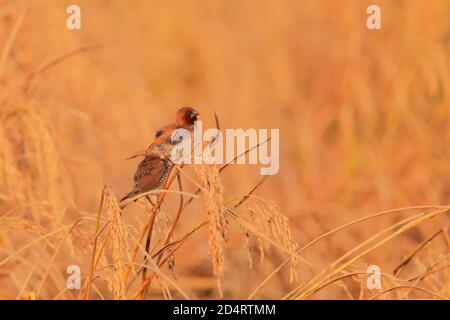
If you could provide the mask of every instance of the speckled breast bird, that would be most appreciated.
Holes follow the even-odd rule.
[[[143,152],[135,155],[129,158],[130,160],[143,154],[144,158],[139,164],[134,177],[134,189],[121,198],[120,202],[146,192],[162,187],[171,169],[173,163],[169,160],[173,147],[180,141],[172,139],[172,136],[177,129],[185,129],[192,132],[195,122],[198,118],[199,112],[192,108],[188,107],[178,109],[175,123],[163,127],[156,132],[155,139],[149,147]]]

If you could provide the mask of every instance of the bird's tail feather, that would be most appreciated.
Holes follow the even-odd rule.
[[[123,201],[133,197],[139,194],[139,191],[138,190],[134,190],[130,192],[123,196],[120,200],[120,202],[124,202]]]
[[[129,157],[125,158],[125,160],[129,160],[134,159],[140,156],[145,156],[145,151],[138,151],[140,152],[136,153],[133,155]]]

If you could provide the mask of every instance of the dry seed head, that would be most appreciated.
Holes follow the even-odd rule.
[[[5,129],[1,121],[0,126],[0,192],[4,194],[3,198],[9,200],[10,198],[20,200],[18,201],[23,201],[25,197],[25,187],[24,180],[20,171],[17,165],[17,162],[14,156],[14,146],[13,142],[8,137]]]
[[[222,288],[222,284],[224,276],[224,253],[227,231],[228,233],[228,222],[226,218],[226,209],[224,203],[224,190],[217,167],[214,165],[209,165],[206,164],[198,166],[198,171],[201,178],[204,191],[205,204],[210,227],[209,242],[209,252],[212,259],[214,276],[216,277],[220,294],[223,295]]]
[[[249,232],[241,225],[240,224],[240,228],[243,235],[244,249],[245,255],[246,255],[249,266],[249,270],[253,268],[253,261],[251,253],[250,236]]]
[[[18,217],[11,217],[5,216],[7,217],[2,217],[0,220],[0,231],[5,231],[13,229],[24,230],[31,232],[33,232],[39,235],[45,235],[49,231],[44,228],[27,219],[22,218]]]
[[[169,257],[168,262],[168,266],[170,271],[173,278],[175,279],[177,278],[175,272],[175,257],[172,253]]]
[[[63,171],[60,157],[60,153],[57,147],[55,138],[51,131],[50,127],[43,117],[34,112],[35,106],[29,103],[21,107],[15,107],[10,113],[5,121],[5,130],[12,136],[8,137],[13,145],[13,152],[16,156],[16,164],[17,168],[22,174],[22,179],[27,183],[26,197],[30,200],[40,199],[41,200],[47,200],[52,204],[55,215],[61,212],[64,202],[64,194],[60,191],[64,189],[63,182]],[[25,104],[27,102],[19,101],[17,103]]]
[[[285,217],[277,205],[273,202],[267,201],[258,197],[252,197],[257,200],[249,205],[249,213],[253,223],[257,227],[259,231],[267,237],[272,239],[289,252],[296,252],[299,248],[297,242],[293,239],[291,231],[289,227],[289,221],[287,217]],[[293,256],[291,257],[290,280],[291,282],[298,279],[298,261],[297,257]],[[261,262],[264,258],[264,254],[270,246],[270,243],[261,237],[255,234],[258,244],[259,250],[261,254]]]
[[[109,187],[105,187],[103,194],[104,200],[103,198],[104,207],[110,218],[110,222],[109,227],[111,231],[111,242],[110,242],[114,264],[113,274],[111,283],[115,300],[125,299],[125,293],[126,285],[122,278],[125,268],[124,260],[125,262],[127,260],[128,244],[128,235],[126,227],[122,219],[121,212],[117,199]]]

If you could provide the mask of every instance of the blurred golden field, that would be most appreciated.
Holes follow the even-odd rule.
[[[218,177],[213,169],[187,167],[182,178],[184,192],[193,193],[202,182],[216,181],[183,211],[172,238],[187,237],[161,268],[154,269],[155,278],[147,292],[146,299],[216,299],[222,297],[214,275],[220,265],[213,253],[223,249],[223,297],[230,299],[437,299],[450,297],[449,239],[450,165],[450,4],[448,0],[373,1],[359,0],[205,1],[83,0],[71,1],[41,0],[0,0],[0,299],[91,299],[134,298],[141,281],[137,266],[124,282],[123,276],[135,248],[140,265],[144,254],[135,242],[150,213],[145,200],[132,203],[119,216],[115,199],[130,190],[137,160],[123,160],[149,144],[158,128],[173,121],[176,110],[182,106],[195,106],[206,126],[214,127],[214,111],[220,119],[221,128],[280,128],[280,172],[270,177],[239,207],[238,218],[229,217],[225,248],[208,248],[214,233],[207,225],[189,234],[221,201],[231,206],[252,190],[261,178],[257,166],[232,165]],[[165,234],[177,212],[181,196],[168,192],[156,217],[154,251],[161,246]],[[90,280],[97,214],[102,198],[104,206],[100,212],[102,225],[110,214],[114,227],[99,239],[98,247],[105,246]],[[382,30],[366,29],[366,7],[374,2],[381,6]],[[66,289],[67,266],[80,266],[83,291]],[[67,6],[74,3],[81,7],[81,30],[66,29]],[[367,269],[371,264],[381,267],[382,289],[367,289]],[[274,217],[279,230],[266,229],[262,218]],[[298,278],[290,279],[289,259],[297,261]],[[85,285],[92,286],[87,298]]]

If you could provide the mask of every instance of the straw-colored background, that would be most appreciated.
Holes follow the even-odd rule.
[[[8,212],[8,219],[0,220],[0,298],[27,298],[27,292],[39,293],[38,298],[53,298],[65,288],[66,265],[77,264],[86,273],[90,259],[94,221],[90,220],[80,226],[54,257],[60,237],[33,243],[42,236],[72,223],[81,215],[95,217],[103,185],[108,184],[118,196],[129,190],[137,161],[122,160],[150,143],[157,128],[172,121],[176,110],[183,105],[196,106],[207,126],[214,126],[213,111],[217,111],[222,128],[280,128],[280,173],[268,179],[256,193],[266,199],[275,201],[289,218],[294,237],[301,245],[344,223],[378,211],[415,205],[444,205],[450,202],[450,2],[446,0],[376,1],[382,9],[382,30],[369,31],[366,27],[366,7],[375,1],[278,1],[206,1],[83,0],[71,1],[0,1],[0,116],[0,218]],[[246,298],[287,256],[273,249],[261,264],[256,253],[253,270],[248,269],[238,232],[230,235],[226,256],[224,289],[226,298]],[[194,298],[218,298],[207,249],[207,232],[203,230],[182,247],[176,257],[176,282]],[[300,281],[305,280],[374,233],[406,216],[399,213],[363,223],[323,240],[303,253],[317,268],[299,265]],[[448,223],[447,217],[437,217],[373,251],[355,265],[359,271],[374,263],[388,274],[416,246]],[[234,166],[223,175],[226,200],[247,193],[259,179],[257,166]],[[444,234],[440,234],[405,270],[405,274],[413,277],[449,253]],[[314,297],[339,299],[358,298],[360,283],[351,279],[343,284],[331,285]],[[281,272],[256,294],[256,298],[281,298],[295,286]],[[81,8],[82,30],[66,30],[66,6],[76,2]],[[449,271],[445,268],[424,286],[443,295],[449,295]],[[75,54],[27,80],[27,76],[58,57],[83,46],[97,44],[101,47]],[[195,204],[184,216],[178,235],[192,228],[202,213],[201,206]],[[124,219],[133,227],[145,221],[146,211],[136,205]],[[168,196],[164,209],[170,214],[179,205],[177,196]],[[112,297],[100,278],[97,284],[105,297]],[[155,281],[150,297],[161,298],[160,291]],[[62,294],[61,298],[77,298],[77,291]],[[423,291],[408,296],[430,298]],[[186,181],[185,190],[192,192],[196,188]],[[396,292],[384,298],[402,298]],[[40,284],[49,264],[47,280]]]

